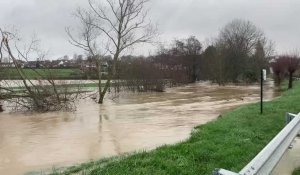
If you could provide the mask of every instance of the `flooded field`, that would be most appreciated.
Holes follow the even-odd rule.
[[[32,113],[0,113],[0,174],[10,175],[21,174],[32,171],[37,171],[48,168],[66,166],[86,161],[120,154],[133,151],[148,150],[164,144],[172,144],[187,139],[195,126],[206,123],[215,119],[222,113],[232,109],[240,105],[248,103],[259,101],[259,85],[247,86],[227,86],[221,87],[204,83],[200,83],[182,87],[172,88],[163,93],[126,93],[121,95],[117,98],[106,100],[104,105],[98,105],[90,99],[80,101],[76,112],[58,112],[38,114]],[[265,99],[271,99],[279,95],[272,87],[272,82],[268,82],[266,86]]]

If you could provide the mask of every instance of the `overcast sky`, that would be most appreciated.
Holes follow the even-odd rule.
[[[236,18],[250,20],[258,27],[263,30],[268,38],[275,42],[275,47],[278,54],[300,49],[300,0],[152,0],[149,4],[151,10],[149,16],[153,22],[157,23],[161,34],[159,39],[164,42],[172,41],[175,38],[180,39],[193,35],[203,42],[218,35],[218,31],[227,23]],[[34,32],[41,39],[43,48],[49,51],[49,57],[56,57],[66,55],[72,56],[74,53],[81,54],[81,50],[73,46],[68,43],[68,38],[65,31],[65,27],[72,26],[76,26],[76,22],[72,14],[78,6],[86,6],[88,0],[0,0],[0,27],[8,27],[15,26],[23,36],[31,36]],[[153,47],[141,46],[135,49],[135,54],[143,54],[147,55],[150,50],[153,54]]]

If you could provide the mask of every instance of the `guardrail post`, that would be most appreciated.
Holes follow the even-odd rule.
[[[286,125],[288,125],[295,117],[295,115],[290,113],[286,113]]]
[[[212,175],[219,175],[219,170],[221,169],[216,169],[214,170]]]

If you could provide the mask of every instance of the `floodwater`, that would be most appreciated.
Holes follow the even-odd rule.
[[[94,80],[55,80],[55,84],[57,85],[72,84],[76,84],[78,85],[83,84],[94,83],[98,83],[98,81]],[[24,87],[23,81],[21,80],[3,80],[1,81],[0,82],[0,86],[5,87]],[[44,80],[27,80],[27,84],[30,86],[35,85],[50,85],[50,83],[48,81]],[[100,82],[105,83],[106,83],[106,80],[103,80]],[[113,80],[112,82],[114,82]]]
[[[87,161],[134,151],[148,150],[164,144],[172,144],[187,139],[195,126],[206,123],[215,119],[222,113],[232,109],[240,105],[248,103],[259,101],[259,85],[247,86],[227,86],[221,87],[204,83],[198,83],[187,86],[167,89],[165,93],[125,93],[112,99],[107,99],[104,105],[99,105],[90,99],[80,101],[76,112],[57,112],[40,114],[30,113],[0,113],[0,175],[14,175],[23,174],[30,171],[37,171],[48,168],[66,166]],[[265,99],[271,99],[279,95],[273,89],[272,82],[267,82],[266,87]]]

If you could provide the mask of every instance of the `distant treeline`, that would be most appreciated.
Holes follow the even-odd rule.
[[[245,82],[249,83],[258,81],[260,76],[260,71],[262,68],[269,70],[269,64],[273,50],[272,43],[267,40],[262,31],[256,28],[250,21],[234,20],[223,28],[220,32],[219,36],[204,49],[202,44],[196,37],[192,36],[186,39],[178,40],[174,40],[170,47],[161,46],[156,55],[148,57],[134,57],[130,56],[122,57],[119,62],[119,69],[118,78],[123,79],[171,79],[175,83],[191,83],[200,80],[208,80],[220,84]]]
[[[220,30],[218,37],[214,39],[204,47],[202,43],[194,36],[184,39],[176,39],[169,46],[161,45],[156,54],[148,57],[140,56],[123,56],[117,61],[116,68],[116,73],[113,79],[122,80],[127,80],[127,87],[134,87],[129,84],[136,84],[144,89],[151,84],[157,85],[159,81],[168,79],[173,85],[180,84],[191,83],[201,80],[206,81],[208,80],[221,85],[228,83],[248,83],[257,82],[260,77],[260,70],[265,69],[270,70],[270,63],[273,58],[274,62],[273,51],[273,45],[265,36],[263,32],[250,22],[242,20],[233,20]],[[24,69],[25,73],[33,80],[37,71],[43,74],[47,74],[47,72],[51,71],[55,79],[97,79],[96,58],[88,57],[85,64],[87,68],[79,70],[79,68],[75,69],[68,68],[55,70],[51,68],[37,69],[33,71],[29,69]],[[2,74],[0,78],[5,79],[18,79],[18,74],[12,70]],[[113,60],[106,57],[101,58],[102,62],[107,64],[107,73],[111,72]],[[80,58],[74,62],[83,62],[84,58]],[[102,74],[102,79],[106,79],[106,74]]]

